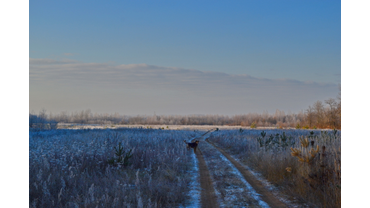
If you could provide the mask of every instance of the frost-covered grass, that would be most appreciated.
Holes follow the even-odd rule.
[[[218,146],[224,149],[245,165],[250,167],[290,197],[291,202],[295,198],[303,204],[316,207],[340,207],[341,203],[341,176],[340,172],[341,156],[341,139],[340,132],[337,132],[335,136],[333,131],[322,131],[318,130],[314,131],[312,136],[309,130],[264,130],[267,134],[263,139],[261,134],[262,130],[247,130],[243,131],[229,130],[222,130],[208,138]],[[291,140],[288,139],[285,147],[280,139],[284,131],[287,137],[291,136]],[[274,144],[272,142],[267,145],[270,135],[274,136]],[[305,145],[299,138],[306,139],[309,143]],[[290,147],[294,148],[296,154],[292,154]],[[299,158],[305,161],[298,161]],[[275,136],[279,133],[279,137]]]
[[[186,151],[183,141],[195,136],[193,131],[168,131],[148,129],[120,129],[108,130],[69,130],[29,131],[29,199],[30,207],[167,207],[186,206],[197,198],[197,192],[192,191],[193,187],[191,185],[195,164],[190,151]],[[115,148],[121,142],[125,151],[132,149],[133,156],[129,160],[129,166],[110,166],[107,161],[114,156]]]
[[[185,206],[179,206],[181,207],[194,208],[201,207],[200,198],[201,192],[200,181],[199,168],[198,161],[195,154],[190,154],[192,155],[193,169],[189,171],[189,172],[191,176],[191,181],[189,186],[191,187],[190,192],[189,194],[190,198],[184,205]]]

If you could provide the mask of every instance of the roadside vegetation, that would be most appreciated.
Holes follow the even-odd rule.
[[[212,135],[209,140],[232,155],[243,164],[260,174],[272,184],[292,199],[296,200],[311,207],[341,207],[341,132],[336,130],[330,131],[286,130],[258,130],[238,131],[224,130]]]

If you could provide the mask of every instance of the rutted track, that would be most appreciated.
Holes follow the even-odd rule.
[[[285,204],[278,199],[268,190],[265,187],[260,181],[256,179],[252,173],[248,170],[244,168],[241,164],[231,157],[230,155],[220,148],[216,146],[211,142],[207,139],[206,140],[206,141],[216,148],[219,151],[235,166],[247,181],[256,191],[256,192],[260,194],[263,201],[264,201],[271,207],[276,207],[278,208],[283,207],[287,207],[286,204]]]
[[[217,202],[217,197],[215,194],[212,182],[208,168],[204,159],[200,151],[197,151],[196,155],[198,160],[199,165],[200,177],[200,183],[202,191],[201,192],[201,201],[202,207],[207,208],[218,208],[219,206]]]
[[[250,171],[245,168],[238,162],[234,159],[227,153],[223,150],[215,145],[207,139],[212,130],[210,130],[197,139],[201,141],[205,141],[212,145],[216,149],[230,161],[241,174],[244,178],[253,188],[260,196],[261,199],[265,202],[271,207],[287,207],[287,205],[282,202],[277,198],[257,179],[255,177]],[[197,151],[196,155],[199,162],[200,180],[202,190],[201,195],[201,201],[202,207],[219,207],[215,193],[210,173],[204,158],[200,151]]]
[[[200,176],[201,194],[201,203],[203,208],[219,208],[219,206],[217,200],[217,196],[216,196],[212,181],[207,165],[201,152],[199,148],[196,152],[196,155],[198,160]],[[202,139],[204,142],[205,136],[211,131],[208,131],[200,137],[197,139]]]

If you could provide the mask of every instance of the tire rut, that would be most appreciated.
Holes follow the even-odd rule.
[[[211,177],[207,166],[202,154],[198,151],[197,150],[196,155],[198,160],[200,176],[201,194],[201,207],[206,208],[219,208],[219,207],[215,193]]]
[[[282,202],[273,195],[260,181],[256,179],[252,173],[241,165],[240,163],[233,158],[226,152],[222,149],[218,147],[211,142],[207,139],[204,140],[214,147],[224,155],[238,170],[243,176],[245,179],[253,188],[260,196],[263,201],[267,203],[270,207],[275,208],[284,208],[288,206]]]

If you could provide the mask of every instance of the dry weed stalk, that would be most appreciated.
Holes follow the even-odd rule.
[[[307,136],[306,138],[300,137],[301,145],[303,149],[303,152],[297,148],[291,148],[291,156],[296,157],[301,164],[308,164],[300,167],[302,169],[298,172],[300,173],[304,183],[306,183],[310,187],[316,190],[320,187],[326,186],[328,182],[329,174],[330,171],[325,169],[327,166],[326,155],[327,157],[326,151],[326,147],[322,145],[322,152],[320,153],[320,157],[319,161],[315,162],[314,160],[318,154],[320,150],[319,145],[316,146],[316,149],[312,148],[308,151],[309,142]],[[311,145],[315,142],[311,141]],[[335,171],[337,174],[337,167]],[[336,166],[336,160],[335,163],[335,168]],[[289,172],[287,168],[288,173]]]
[[[305,137],[301,136],[300,139],[302,147],[307,148],[309,146],[309,142],[307,137],[303,138]]]
[[[301,153],[301,151],[297,148],[291,148],[293,147],[290,148],[292,152],[291,153],[292,156],[295,157],[300,155]]]
[[[303,163],[311,164],[313,160],[316,156],[319,151],[319,145],[317,145],[316,150],[313,147],[314,141],[309,142],[308,137],[304,137],[302,136],[300,137],[299,137],[301,144],[302,148],[304,148],[302,152],[300,149],[291,147],[291,154],[293,157],[297,157],[298,161],[302,162]],[[308,151],[307,150],[307,149],[311,143],[312,148]]]

